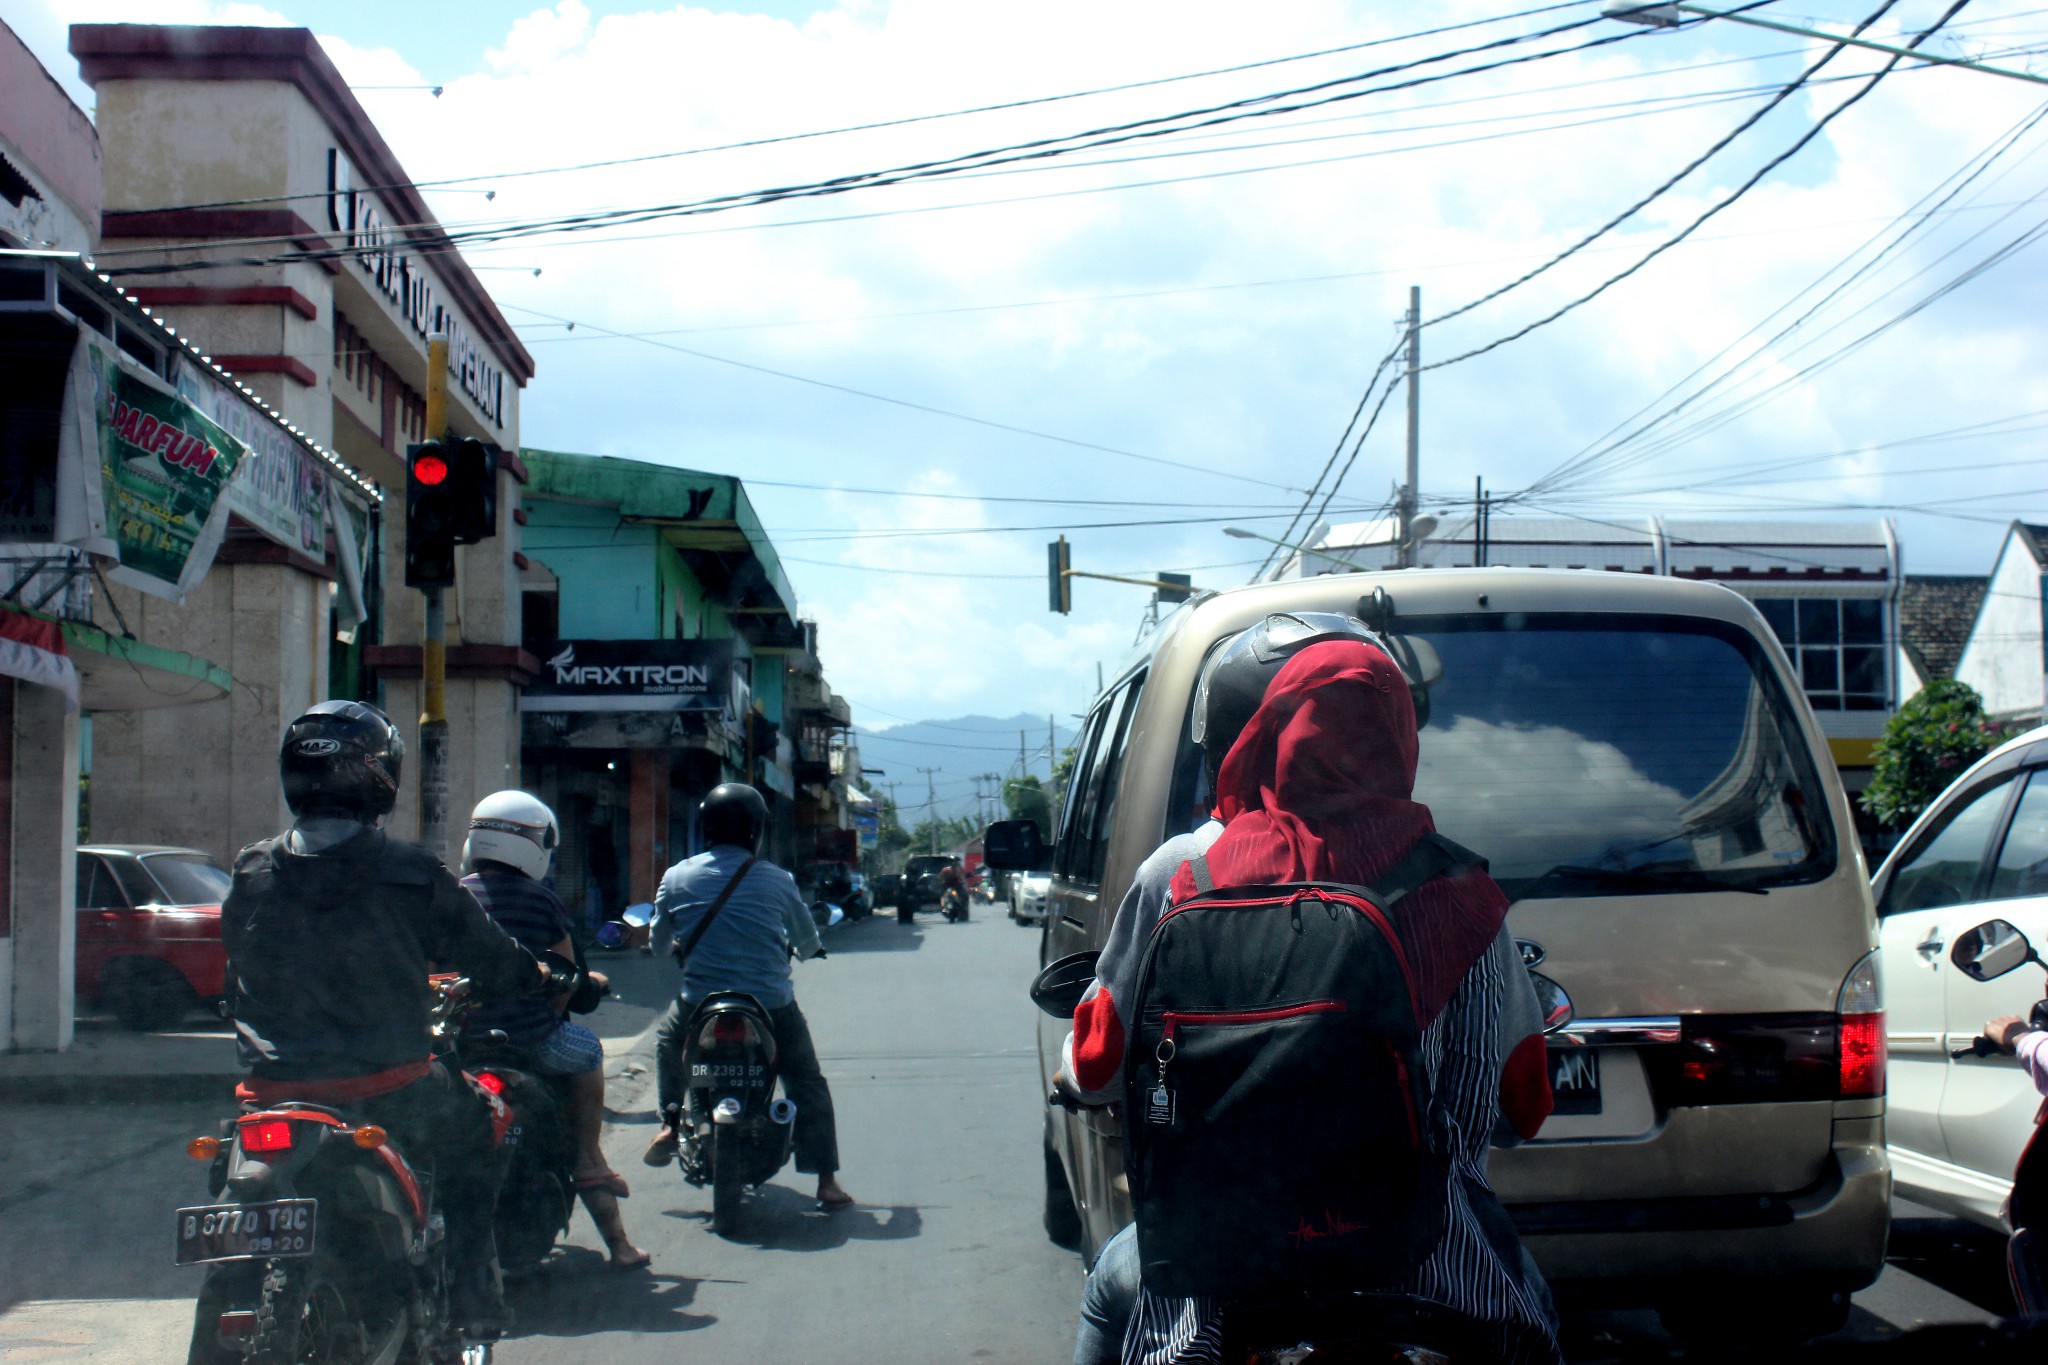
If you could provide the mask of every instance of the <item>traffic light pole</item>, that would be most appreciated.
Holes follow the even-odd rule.
[[[423,586],[425,628],[422,646],[422,711],[420,719],[420,790],[419,841],[438,857],[447,858],[446,836],[448,789],[448,726],[445,710],[445,619],[442,586]],[[448,337],[436,332],[428,341],[425,399],[425,436],[428,441],[442,441],[447,435],[447,407]]]

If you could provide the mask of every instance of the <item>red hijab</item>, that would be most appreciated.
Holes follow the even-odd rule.
[[[1222,888],[1308,880],[1371,886],[1434,828],[1429,808],[1411,799],[1419,755],[1415,715],[1407,682],[1391,658],[1376,646],[1354,641],[1329,641],[1308,646],[1285,664],[1221,766],[1215,815],[1227,828],[1205,855],[1214,884]],[[1413,969],[1420,1022],[1425,1026],[1443,1010],[1465,975],[1496,938],[1508,908],[1507,898],[1489,876],[1476,870],[1461,876],[1436,879],[1398,901],[1389,915]],[[1191,870],[1184,864],[1171,883],[1175,903],[1195,893]]]

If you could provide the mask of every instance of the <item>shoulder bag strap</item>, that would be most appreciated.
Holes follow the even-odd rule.
[[[1187,862],[1198,895],[1216,889],[1206,858],[1204,851],[1197,851]]]
[[[1474,867],[1484,870],[1487,864],[1481,856],[1433,831],[1420,841],[1391,869],[1370,887],[1375,901],[1382,909],[1389,908],[1410,893],[1440,876],[1463,872]]]
[[[687,939],[675,952],[679,963],[684,963],[718,916],[741,881],[758,860],[750,855],[731,877]]]

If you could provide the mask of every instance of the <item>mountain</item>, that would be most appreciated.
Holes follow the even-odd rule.
[[[979,798],[984,791],[999,801],[1000,780],[1018,775],[1020,769],[1049,781],[1052,761],[1048,756],[1049,725],[1053,757],[1075,740],[1075,729],[1050,717],[1021,714],[1007,718],[974,715],[897,724],[881,730],[855,725],[862,767],[885,771],[866,775],[868,789],[879,794],[893,794],[906,827],[925,818],[932,799],[940,817],[987,813],[993,808]],[[975,781],[981,774],[995,774],[997,781]]]

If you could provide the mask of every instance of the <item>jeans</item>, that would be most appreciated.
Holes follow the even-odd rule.
[[[1127,1225],[1102,1246],[1088,1275],[1083,1295],[1074,1356],[1075,1365],[1119,1365],[1129,1319],[1136,1305],[1141,1285],[1141,1265],[1135,1223]]]
[[[823,1178],[835,1174],[839,1167],[834,1111],[828,1084],[822,1074],[808,1024],[796,1002],[768,1011],[777,1051],[777,1071],[784,1094],[797,1106],[793,1138],[796,1170]],[[694,1008],[677,998],[660,1024],[655,1048],[659,1107],[664,1116],[671,1106],[685,1102],[681,1060],[686,1030]]]

